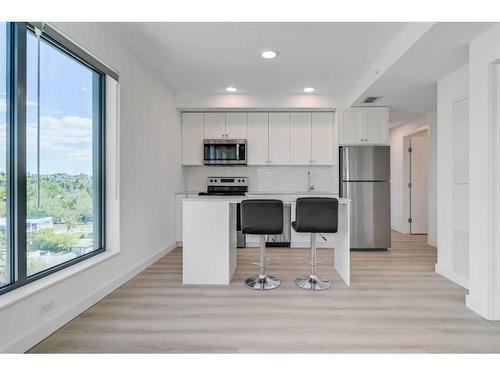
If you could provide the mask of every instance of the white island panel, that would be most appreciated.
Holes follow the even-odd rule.
[[[236,206],[228,201],[222,200],[194,200],[184,199],[183,204],[183,284],[225,285],[229,284],[236,266]]]

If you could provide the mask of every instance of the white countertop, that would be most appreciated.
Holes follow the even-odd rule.
[[[266,195],[283,196],[283,195],[306,196],[318,196],[318,195],[338,197],[338,193],[326,191],[286,191],[282,192],[260,191],[248,191],[245,196]],[[197,195],[200,193],[197,191],[186,191],[182,192],[177,192],[176,195]]]
[[[183,198],[182,201],[205,201],[235,203],[240,203],[242,200],[255,198],[262,197],[262,194],[248,194],[248,192],[246,196],[215,196],[201,195],[203,196],[195,195],[190,195]],[[273,198],[282,200],[283,202],[290,203],[294,203],[298,196],[307,196],[307,194],[289,194],[277,193],[272,195]],[[340,204],[345,204],[351,201],[349,199],[339,198],[338,196],[331,194],[330,195],[324,194],[324,196],[333,197],[338,199]]]

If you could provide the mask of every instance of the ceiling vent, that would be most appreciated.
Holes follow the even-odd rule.
[[[366,97],[363,101],[364,104],[372,104],[380,100],[383,97],[372,96],[368,96],[370,97]]]

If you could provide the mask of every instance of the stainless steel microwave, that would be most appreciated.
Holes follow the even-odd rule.
[[[247,141],[243,139],[205,139],[203,144],[204,152],[204,165],[247,165]]]

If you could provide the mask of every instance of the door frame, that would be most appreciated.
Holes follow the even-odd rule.
[[[491,320],[500,320],[500,232],[500,216],[497,211],[500,210],[500,174],[498,170],[500,167],[500,65],[500,58],[491,63],[489,68],[490,94],[489,131],[490,136],[489,153],[489,180],[488,193],[490,202],[488,215],[489,229],[488,249],[489,267],[489,308],[488,315]]]
[[[411,145],[411,139],[418,134],[425,132],[428,138],[428,162],[427,171],[429,174],[430,166],[430,125],[426,125],[416,129],[407,134],[403,138],[403,193],[403,218],[411,218],[411,200],[410,191],[408,184],[411,180],[411,156],[408,150]],[[411,223],[404,219],[404,227],[405,233],[411,234]],[[429,207],[427,207],[427,226],[429,223]],[[429,178],[427,187],[429,193]]]

